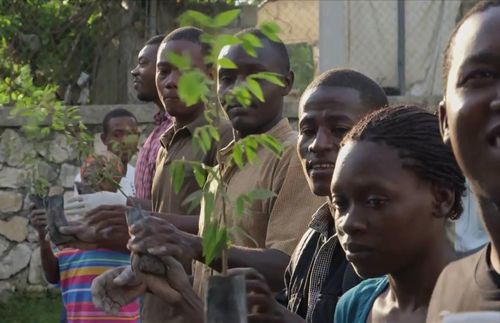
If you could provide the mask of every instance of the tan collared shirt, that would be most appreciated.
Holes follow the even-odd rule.
[[[310,215],[314,213],[320,205],[324,203],[324,198],[313,195],[307,184],[304,172],[300,164],[296,150],[297,133],[293,131],[287,119],[283,119],[267,133],[280,141],[284,146],[283,156],[279,158],[263,147],[259,147],[257,151],[257,160],[239,169],[236,165],[221,163],[223,178],[230,201],[235,201],[240,194],[249,192],[257,188],[271,190],[277,196],[263,200],[255,200],[248,206],[248,212],[242,216],[235,215],[232,206],[226,206],[226,212],[225,224],[229,227],[238,227],[238,230],[231,230],[230,237],[233,245],[254,248],[261,248],[276,249],[288,255],[292,253],[296,245],[306,230],[311,219]],[[194,289],[202,297],[207,279],[214,273],[212,269],[197,261],[193,267]],[[222,199],[218,197],[215,204],[215,213],[222,222]],[[230,149],[232,143],[221,152],[222,160],[228,160]],[[199,231],[202,235],[205,220],[200,215]],[[210,182],[210,190],[215,192],[217,188],[217,182]],[[202,200],[201,214],[204,215],[204,204]]]
[[[203,114],[185,127],[178,128],[174,125],[167,130],[160,138],[161,144],[156,163],[156,170],[152,187],[152,207],[154,212],[167,213],[171,213],[183,215],[199,215],[199,207],[189,211],[189,204],[186,205],[182,203],[190,194],[200,189],[196,181],[191,167],[185,165],[184,172],[184,181],[181,189],[179,193],[175,193],[171,180],[169,167],[173,161],[180,160],[202,162],[207,165],[212,166],[217,163],[216,155],[217,145],[212,145],[210,151],[205,153],[192,141],[194,132],[196,128],[204,126],[208,124]],[[141,321],[144,323],[158,323],[162,322],[181,323],[187,322],[182,315],[176,312],[175,308],[166,303],[159,298],[152,294],[147,293],[144,298],[144,303],[141,312]],[[218,129],[220,136],[220,143],[222,147],[228,144],[233,138],[232,128],[230,124],[226,119],[220,122]]]
[[[192,141],[194,132],[196,128],[204,126],[208,124],[202,113],[199,117],[189,124],[181,128],[177,128],[175,124],[166,131],[160,138],[161,147],[158,153],[156,164],[156,170],[152,186],[152,210],[155,212],[180,214],[181,215],[199,215],[199,207],[189,211],[189,204],[183,204],[184,200],[191,194],[200,189],[195,179],[193,172],[192,167],[185,165],[184,170],[184,181],[180,192],[176,193],[172,185],[169,167],[173,161],[184,160],[189,161],[202,162],[209,166],[214,166],[217,162],[216,157],[217,145],[212,145],[211,150],[205,153]],[[226,146],[233,138],[232,128],[230,124],[227,120],[222,120],[218,128],[221,147]]]

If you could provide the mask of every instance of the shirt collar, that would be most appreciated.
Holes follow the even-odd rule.
[[[272,136],[282,142],[290,132],[293,131],[287,118],[282,118],[275,126],[265,133]],[[231,149],[234,144],[236,140],[236,134],[233,128],[233,140],[225,147],[221,149],[221,154],[222,160],[226,160],[231,151]]]
[[[157,126],[161,125],[163,122],[168,121],[169,121],[171,117],[165,111],[161,110],[160,110],[153,116],[154,124]]]
[[[310,228],[318,232],[326,238],[330,238],[330,232],[334,233],[334,228],[330,228],[332,220],[332,215],[329,208],[328,203],[325,203],[313,214],[312,219],[309,225]]]
[[[191,136],[197,128],[208,124],[208,123],[203,112],[199,116],[190,123],[180,128],[179,128],[174,124],[161,136],[160,141],[163,147],[168,147],[168,146],[172,140],[175,134],[181,132],[188,131],[188,132]]]

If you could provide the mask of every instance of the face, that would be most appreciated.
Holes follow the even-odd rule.
[[[156,75],[156,83],[158,94],[163,105],[168,113],[173,116],[178,118],[184,116],[193,114],[192,107],[187,108],[183,102],[179,98],[177,90],[181,73],[174,65],[169,62],[168,57],[168,53],[174,53],[178,55],[188,56],[193,66],[208,74],[207,65],[205,64],[201,46],[192,42],[183,40],[173,40],[161,44],[158,53]]]
[[[419,179],[414,173],[403,166],[397,150],[382,144],[364,141],[350,141],[340,149],[332,180],[332,194],[331,207],[339,240],[348,260],[360,276],[365,278],[400,272],[408,266],[412,266],[420,259],[423,252],[435,250],[436,236],[444,234],[444,219],[433,215],[435,201],[431,185]]]
[[[456,35],[455,41],[451,53],[451,62],[446,89],[445,97],[440,107],[440,119],[444,140],[451,143],[454,153],[461,168],[477,193],[484,197],[491,198],[498,203],[500,202],[500,32],[500,7],[494,7],[472,16],[463,24]]]
[[[357,90],[345,87],[331,87],[322,86],[306,91],[302,96],[300,104],[299,135],[297,146],[299,156],[311,190],[315,194],[319,196],[329,196],[331,179],[340,144],[343,137],[363,115],[367,113],[370,109],[364,105]]]
[[[147,102],[157,101],[157,93],[155,85],[156,55],[157,56],[158,45],[145,45],[139,53],[137,66],[131,71],[132,77],[133,75],[134,88],[137,92],[137,99]]]
[[[237,65],[237,69],[218,68],[218,97],[234,128],[243,136],[258,133],[263,133],[271,129],[282,117],[283,97],[287,95],[290,90],[293,83],[293,73],[284,70],[282,61],[283,59],[267,40],[262,40],[263,47],[257,50],[257,57],[253,57],[247,54],[243,47],[238,45],[225,47],[221,52],[220,58],[228,58]],[[260,72],[271,72],[278,73],[283,76],[282,80],[285,84],[285,87],[278,86],[264,80],[258,81],[263,93],[264,102],[259,101],[256,97],[252,97],[251,103],[249,107],[244,107],[234,99],[229,98],[234,88],[244,82],[247,76]]]
[[[108,150],[120,158],[123,162],[128,162],[132,156],[136,153],[139,139],[139,133],[136,120],[131,117],[116,117],[110,119],[108,122],[108,129],[107,133],[101,135],[101,139],[106,146]]]

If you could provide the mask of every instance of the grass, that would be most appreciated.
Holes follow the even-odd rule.
[[[60,295],[56,295],[48,293],[40,297],[21,295],[14,295],[5,303],[0,303],[0,322],[5,323],[55,323],[59,322],[60,314],[62,306]]]

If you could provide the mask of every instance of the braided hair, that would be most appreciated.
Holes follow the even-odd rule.
[[[403,167],[415,172],[419,178],[437,185],[453,190],[455,195],[455,202],[448,217],[453,220],[457,219],[461,214],[463,210],[461,199],[465,191],[465,179],[454,157],[451,147],[443,143],[439,128],[438,118],[430,112],[415,106],[398,106],[385,109],[376,110],[366,116],[350,130],[341,143],[341,148],[349,141],[366,141],[383,143],[399,151],[399,155],[402,161]]]

